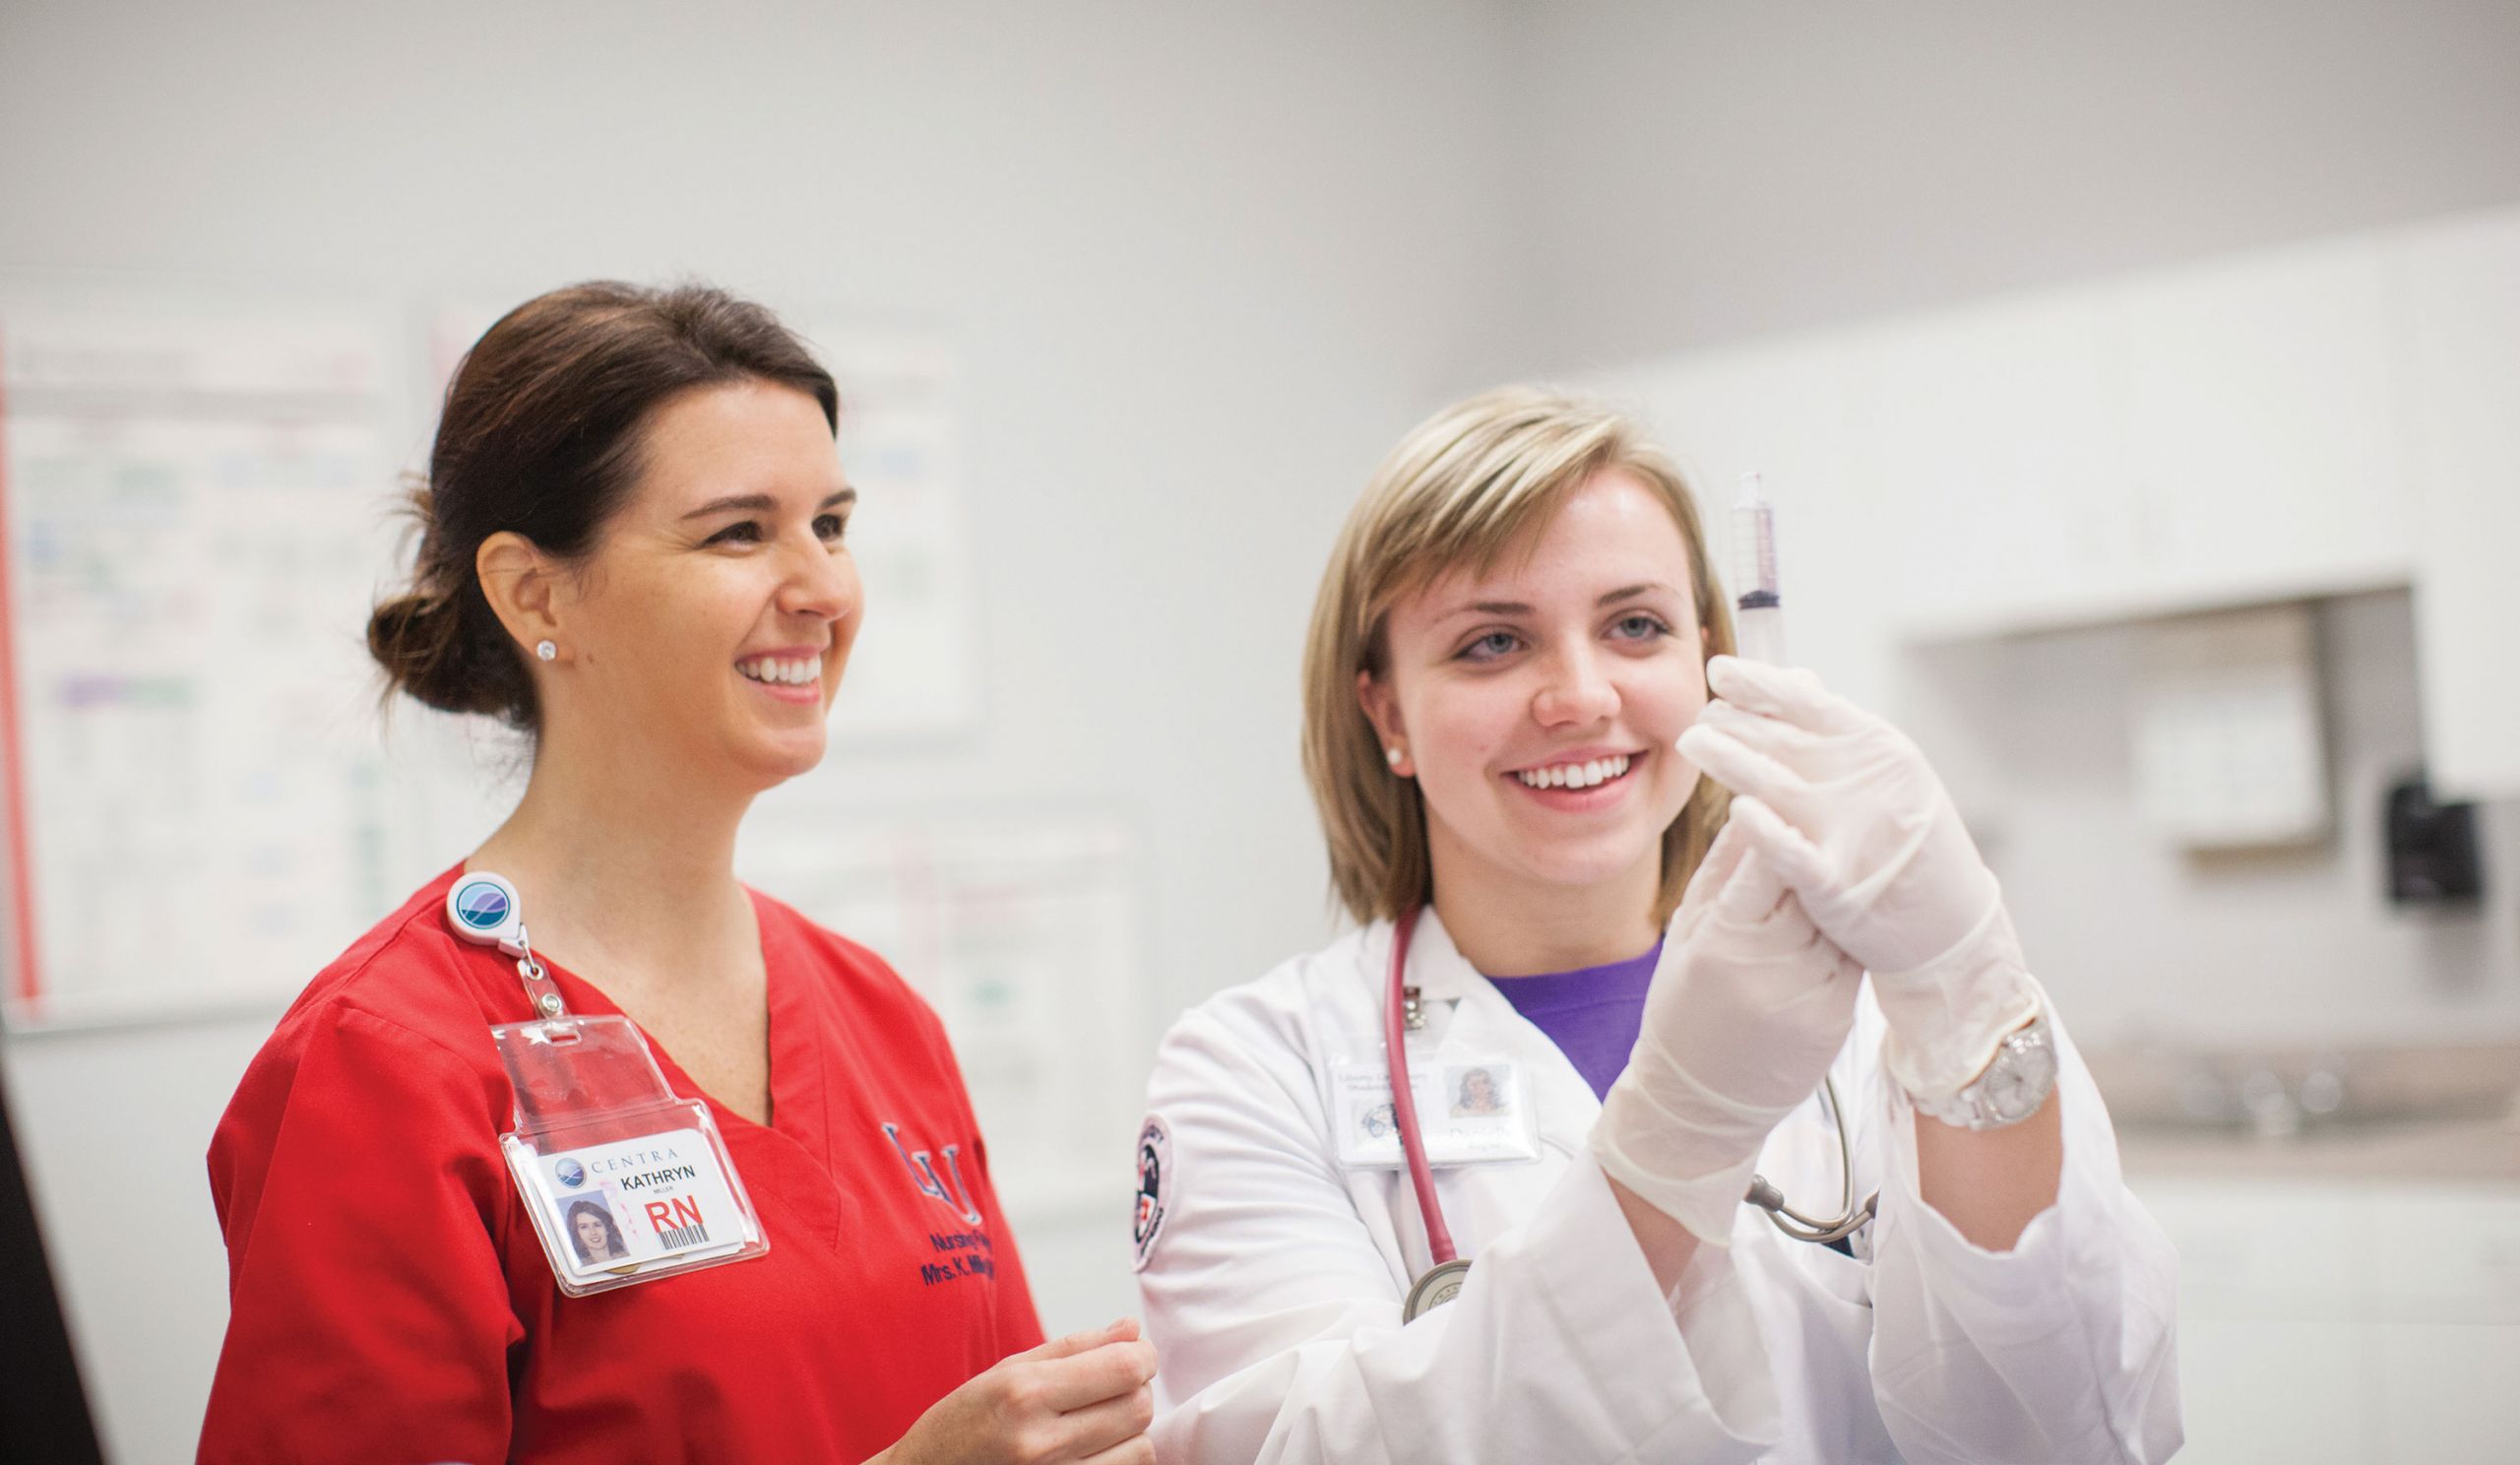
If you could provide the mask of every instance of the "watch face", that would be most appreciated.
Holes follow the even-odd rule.
[[[2056,1061],[2052,1048],[2045,1042],[2007,1044],[1985,1076],[1983,1094],[1987,1108],[1998,1123],[2016,1123],[2034,1114],[2052,1090],[2056,1074]]]

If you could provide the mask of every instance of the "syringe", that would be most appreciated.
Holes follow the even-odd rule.
[[[1731,523],[1737,654],[1743,658],[1784,666],[1786,653],[1773,506],[1765,493],[1760,473],[1743,474],[1732,512]]]

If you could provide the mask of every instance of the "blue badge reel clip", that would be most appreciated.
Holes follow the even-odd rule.
[[[706,1101],[674,1095],[635,1024],[619,1015],[572,1016],[549,974],[533,952],[515,887],[485,870],[460,876],[447,895],[446,922],[460,937],[513,956],[536,1019],[492,1027],[491,1034],[515,1090],[515,1129],[500,1139],[507,1161],[562,1293],[582,1296],[766,1254],[770,1246]]]

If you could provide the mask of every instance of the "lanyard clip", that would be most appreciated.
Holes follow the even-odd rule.
[[[522,916],[520,899],[513,885],[503,877],[486,871],[474,871],[460,877],[449,891],[446,911],[449,926],[461,937],[476,944],[489,945],[517,958],[517,972],[536,1014],[549,1021],[566,1016],[565,1002],[545,968],[534,954]]]
[[[1428,1023],[1421,998],[1421,989],[1415,986],[1403,987],[1403,1025],[1406,1030],[1412,1032],[1423,1031]]]

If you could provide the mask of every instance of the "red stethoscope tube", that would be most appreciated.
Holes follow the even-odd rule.
[[[1412,909],[1400,915],[1395,924],[1386,1005],[1385,1028],[1390,1083],[1395,1118],[1426,1235],[1430,1257],[1437,1267],[1454,1261],[1457,1252],[1443,1217],[1423,1145],[1409,1075],[1405,1044],[1405,968],[1419,911]]]

